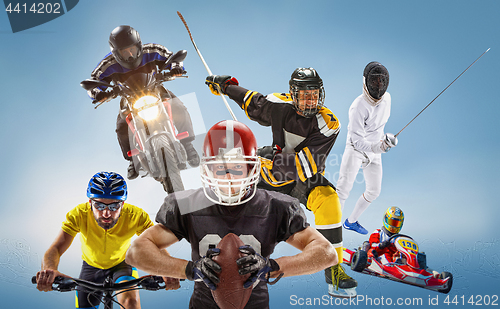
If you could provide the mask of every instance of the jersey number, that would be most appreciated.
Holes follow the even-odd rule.
[[[220,236],[216,234],[206,234],[199,243],[199,252],[200,256],[204,256],[209,248],[215,248],[221,240]],[[261,243],[256,239],[254,235],[239,235],[239,237],[245,245],[251,246],[257,253],[261,254]]]

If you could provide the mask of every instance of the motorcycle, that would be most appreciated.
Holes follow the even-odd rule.
[[[129,157],[132,157],[137,170],[145,172],[144,177],[149,175],[162,184],[165,191],[169,193],[184,190],[180,171],[186,168],[187,154],[180,140],[189,136],[188,132],[176,133],[173,122],[170,102],[173,98],[162,86],[162,82],[171,81],[179,77],[188,77],[184,76],[174,76],[169,72],[158,72],[154,71],[149,73],[138,72],[132,75],[126,80],[122,82],[113,80],[112,83],[90,79],[82,81],[81,86],[88,91],[98,87],[110,88],[110,98],[98,104],[94,108],[121,95],[120,108],[120,114],[126,121],[129,127],[131,151],[128,152]],[[174,62],[182,62],[186,56],[187,51],[181,50],[172,55],[164,64],[163,68]]]

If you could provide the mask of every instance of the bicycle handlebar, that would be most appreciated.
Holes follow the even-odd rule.
[[[71,278],[58,276],[54,279],[53,286],[53,290],[63,292],[75,290],[78,285],[92,290],[105,292],[108,291],[117,291],[122,290],[136,286],[140,288],[153,291],[165,288],[165,285],[159,285],[164,282],[163,277],[148,275],[128,281],[117,283],[110,282],[100,284],[76,278]],[[36,276],[33,276],[31,280],[33,284],[37,284]]]

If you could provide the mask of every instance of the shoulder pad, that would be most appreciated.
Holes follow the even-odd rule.
[[[274,93],[266,95],[266,99],[269,101],[277,103],[289,103],[293,101],[290,94],[288,93]]]
[[[111,52],[106,55],[91,73],[91,77],[98,79],[102,79],[107,76],[101,76],[107,69],[113,65],[117,64],[117,62]]]
[[[159,44],[152,43],[148,43],[143,45],[143,53],[145,54],[158,53],[159,55],[164,57],[167,58],[173,53],[164,46]]]
[[[323,135],[327,136],[328,137],[334,134],[338,134],[340,130],[341,125],[339,120],[337,118],[328,108],[324,107],[322,107],[316,117],[318,121],[318,127]]]

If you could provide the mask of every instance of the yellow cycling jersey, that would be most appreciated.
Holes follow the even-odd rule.
[[[62,230],[73,237],[80,232],[81,239],[82,259],[90,265],[97,268],[104,269],[108,269],[124,261],[126,252],[130,245],[133,235],[139,235],[153,224],[148,214],[140,208],[126,203],[123,204],[120,216],[115,226],[108,230],[101,228],[94,217],[90,203],[88,202],[79,205],[66,214],[66,219],[62,225]]]

